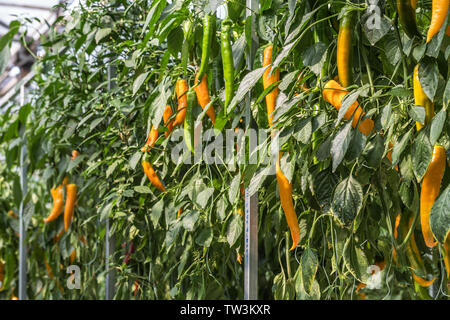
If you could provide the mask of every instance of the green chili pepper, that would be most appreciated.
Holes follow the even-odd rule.
[[[186,113],[184,121],[184,133],[185,141],[186,145],[191,152],[194,153],[194,126],[193,107],[195,106],[196,98],[196,94],[192,87],[190,88],[187,93],[187,102]]]
[[[213,33],[215,25],[215,15],[205,14],[203,21],[203,29],[202,50],[202,54],[200,68],[198,74],[199,84],[208,67],[209,59],[211,51]]]
[[[413,38],[415,36],[421,36],[417,28],[415,8],[413,8],[411,4],[411,0],[397,0],[397,9],[400,21],[406,34],[407,34],[409,38]]]
[[[230,19],[226,18],[226,19],[222,21],[221,28],[221,48],[223,71],[224,75],[225,89],[225,97],[224,114],[227,115],[227,109],[233,97],[234,93],[234,65],[232,49],[230,35],[230,31],[232,23]]]

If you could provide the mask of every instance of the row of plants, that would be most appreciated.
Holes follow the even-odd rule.
[[[1,118],[0,135],[1,172],[0,261],[8,278],[0,291],[0,298],[8,299],[17,294],[18,278],[18,211],[23,203],[27,234],[28,299],[99,299],[104,297],[106,269],[112,268],[116,273],[115,299],[242,299],[244,254],[244,190],[258,198],[258,298],[269,299],[447,299],[450,267],[449,246],[450,215],[449,124],[447,112],[450,97],[449,62],[450,48],[448,1],[401,1],[260,1],[257,11],[246,7],[245,1],[159,0],[137,0],[87,1],[55,22],[40,43],[46,53],[36,58],[34,84],[29,103],[21,106],[11,101]],[[68,290],[66,267],[74,264],[81,268],[81,290]],[[116,244],[110,265],[106,265],[105,248],[106,218]],[[27,21],[15,21],[0,41],[0,49],[6,53],[11,39]],[[20,183],[21,149],[24,144],[28,191],[24,194]],[[253,130],[261,137],[256,142],[242,133]]]

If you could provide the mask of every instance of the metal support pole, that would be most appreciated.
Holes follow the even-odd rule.
[[[19,300],[26,300],[27,298],[26,292],[27,282],[27,267],[26,262],[27,258],[26,231],[26,227],[24,219],[24,211],[25,199],[27,192],[27,166],[25,162],[27,154],[27,149],[25,133],[25,126],[21,127],[22,145],[20,152],[20,184],[21,188],[22,196],[19,209],[19,291],[18,295]],[[20,105],[23,106],[25,98],[24,95],[24,83],[20,88]]]
[[[109,217],[107,217],[106,220],[105,250],[106,262],[105,292],[105,300],[112,300],[114,296],[115,274],[114,269],[110,268],[111,259],[114,254],[115,250],[115,236],[110,234],[110,230],[111,224]],[[111,79],[114,79],[116,71],[114,66],[109,65],[107,69],[108,85],[108,91],[115,87],[115,82]]]
[[[245,245],[244,268],[244,300],[256,300],[258,297],[258,239],[258,194],[256,193],[249,197],[249,190],[248,186],[245,190]],[[258,0],[246,0],[246,17],[252,16],[251,35],[252,40],[247,49],[247,69],[252,71],[254,59],[258,45],[258,39],[255,32],[255,15],[252,14],[258,11]],[[247,133],[250,128],[251,122],[251,95],[250,91],[247,95],[245,100],[246,128]],[[252,150],[245,150],[250,154]],[[249,143],[249,147],[253,144]]]

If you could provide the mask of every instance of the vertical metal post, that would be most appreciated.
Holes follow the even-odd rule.
[[[258,239],[258,194],[256,193],[249,197],[249,190],[248,186],[245,190],[245,240],[244,273],[244,300],[256,300],[258,297]],[[258,45],[258,39],[255,30],[255,15],[252,14],[258,11],[258,0],[246,0],[246,17],[252,16],[251,35],[252,40],[247,49],[247,69],[252,71],[254,59]],[[246,97],[245,101],[246,115],[246,133],[250,129],[251,121],[251,92],[249,92]],[[245,150],[250,154],[252,150]],[[249,146],[253,145],[250,142]],[[248,138],[250,135],[246,134]],[[245,157],[248,159],[251,157]]]
[[[27,154],[27,144],[25,134],[26,129],[22,126],[21,131],[22,144],[20,152],[20,182],[22,197],[19,208],[19,289],[18,298],[21,300],[26,300],[27,298],[26,292],[27,282],[27,267],[26,263],[27,257],[26,250],[27,252],[26,237],[26,227],[24,219],[24,211],[25,199],[27,192],[27,166],[25,162]],[[24,87],[24,83],[20,88],[20,105],[23,106],[25,98]]]
[[[106,264],[105,290],[105,300],[112,300],[114,296],[115,274],[114,269],[110,267],[110,262],[115,250],[115,236],[110,234],[110,230],[111,224],[109,217],[107,217],[106,220],[105,250]],[[107,69],[108,85],[108,91],[115,87],[115,82],[111,79],[114,79],[116,71],[114,66],[109,65]]]

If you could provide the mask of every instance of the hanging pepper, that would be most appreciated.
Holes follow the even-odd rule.
[[[353,115],[352,126],[354,129],[359,121],[359,124],[357,129],[367,137],[374,127],[374,123],[372,119],[359,120],[363,117],[365,113],[359,105],[359,104],[356,100],[348,109],[344,116],[344,119],[349,120]],[[342,101],[345,96],[348,92],[338,83],[334,80],[329,80],[325,85],[323,91],[323,99],[333,105],[338,111],[341,107]]]
[[[203,109],[209,104],[211,100],[210,99],[208,87],[207,82],[207,77],[205,73],[203,77],[203,78],[199,84],[197,85],[199,86],[194,87],[197,98],[198,103],[202,108]],[[216,116],[215,111],[213,106],[211,105],[208,109],[206,113],[211,120],[214,126]],[[198,73],[195,78],[195,83],[197,83],[198,77]]]
[[[156,127],[153,125],[152,124],[152,128],[148,135],[147,141],[146,141],[145,145],[141,148],[141,152],[146,152],[155,145],[155,143],[158,137],[158,127]]]
[[[187,96],[186,94],[188,90],[187,82],[183,79],[179,79],[176,83],[176,94],[178,102],[178,112],[173,123],[173,127],[183,124],[185,119],[187,102]]]
[[[231,27],[232,23],[230,19],[227,18],[222,21],[221,26],[221,50],[223,70],[224,75],[225,89],[225,93],[224,114],[227,115],[227,109],[233,97],[234,93],[234,65],[230,34]]]
[[[47,218],[44,219],[44,222],[47,223],[56,219],[59,217],[63,210],[64,203],[63,196],[63,185],[61,184],[56,188],[52,188],[51,191],[51,195],[53,199],[53,206],[52,210],[50,214]]]
[[[354,11],[344,8],[342,9],[346,11],[340,22],[337,44],[337,63],[338,75],[340,82],[343,87],[347,87],[353,84],[352,65],[351,63],[352,59],[352,29],[354,25]]]
[[[64,222],[64,229],[66,233],[69,228],[72,218],[74,211],[75,204],[77,199],[77,188],[76,184],[68,184],[66,187],[66,201],[65,205]]]
[[[446,163],[446,151],[442,146],[436,145],[433,150],[432,159],[428,167],[422,182],[420,198],[420,214],[422,230],[425,242],[428,247],[432,247],[436,245],[433,233],[430,226],[430,212],[435,200],[439,196],[441,182],[444,174]]]
[[[274,83],[279,81],[280,77],[279,71],[278,69],[269,76],[271,69],[271,62],[273,46],[269,45],[264,49],[263,60],[263,67],[270,66],[264,71],[263,78],[263,85],[264,89],[265,89]],[[279,93],[278,87],[275,87],[272,91],[267,94],[265,98],[266,100],[267,115],[268,119],[269,127],[273,126],[272,125],[273,117],[273,113],[275,109],[276,104],[276,100]]]
[[[193,108],[195,104],[196,99],[196,95],[194,89],[190,88],[187,94],[187,102],[186,115],[184,121],[184,138],[186,145],[191,152],[194,153],[195,148],[194,147],[194,125]]]
[[[158,177],[152,166],[148,160],[143,160],[142,162],[142,166],[146,175],[152,184],[158,189],[162,191],[167,191]]]
[[[169,130],[165,132],[165,137],[167,138],[172,131],[173,130],[173,126],[174,120],[168,121],[170,117],[171,117],[173,113],[171,107],[168,105],[167,105],[163,113],[163,118],[164,126]]]
[[[433,0],[432,3],[432,14],[431,19],[430,26],[427,33],[427,43],[431,41],[431,40],[439,31],[442,27],[446,19],[449,8],[449,0]]]
[[[419,65],[417,64],[414,69],[413,78],[413,84],[415,104],[421,106],[425,108],[425,126],[430,122],[434,115],[434,104],[427,96],[423,90],[419,80]],[[424,126],[420,123],[416,121],[416,127],[419,132]]]
[[[200,68],[195,81],[195,85],[198,85],[197,80],[200,79],[202,80],[203,76],[206,72],[209,64],[209,59],[211,51],[212,41],[216,20],[216,16],[213,14],[205,14],[203,20],[203,27],[202,50],[202,54]]]
[[[415,36],[421,36],[417,28],[416,19],[416,11],[415,13],[416,6],[416,2],[409,0],[397,0],[397,9],[400,22],[405,32],[409,38],[413,38]]]
[[[73,160],[81,154],[76,150],[74,150],[73,149],[72,154],[71,160]]]
[[[278,158],[276,162],[276,176],[278,184],[280,196],[280,200],[282,208],[285,214],[286,219],[288,224],[293,242],[292,247],[289,249],[291,250],[295,249],[300,240],[300,232],[297,215],[296,214],[292,198],[292,185],[282,172],[280,165],[280,160],[282,156],[282,152],[279,152]]]

